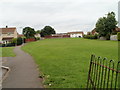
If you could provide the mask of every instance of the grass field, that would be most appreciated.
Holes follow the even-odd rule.
[[[118,59],[118,46],[117,41],[108,41],[92,40],[76,38],[70,39],[72,38],[67,38],[63,39],[48,39],[37,42],[28,43],[28,44],[22,47],[22,49],[30,54],[34,57],[36,63],[37,63],[40,70],[45,77],[44,85],[45,83],[46,87],[59,88],[85,88],[86,86],[88,71],[90,59],[91,54],[94,54],[98,56],[106,57],[109,59],[114,59],[116,62]]]
[[[2,57],[14,57],[15,55],[13,51],[14,47],[2,47],[1,49],[0,47],[0,51],[2,55],[0,55]]]

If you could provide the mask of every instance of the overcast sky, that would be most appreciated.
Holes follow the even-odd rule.
[[[0,27],[4,27],[7,25],[10,27],[17,27],[17,31],[20,33],[22,32],[22,28],[29,26],[35,29],[35,30],[39,30],[43,28],[44,26],[49,25],[53,27],[56,31],[58,33],[74,31],[82,31],[86,32],[87,31],[91,31],[95,26],[95,24],[98,19],[98,18],[103,16],[109,12],[114,11],[116,14],[116,18],[118,21],[118,1],[120,0],[0,0]]]

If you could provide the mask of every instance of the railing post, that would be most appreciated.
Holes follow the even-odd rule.
[[[119,72],[120,70],[120,41],[118,41],[118,68],[117,66]],[[120,73],[118,73],[118,87],[120,90]]]
[[[97,59],[95,56],[96,55],[91,55],[90,65],[89,67],[88,78],[87,85],[87,89],[91,88],[93,89],[102,88],[109,89],[109,88],[113,89],[111,88],[118,89],[116,88],[120,89],[120,61],[118,62],[117,67],[118,68],[114,67],[117,66],[113,64],[115,64],[113,60],[109,60],[111,61],[107,62],[108,61],[107,58],[101,59],[103,58],[98,57]]]
[[[118,87],[120,90],[120,61],[119,61],[117,66],[118,76]]]
[[[88,90],[89,85],[90,77],[92,65],[92,63],[94,55],[91,55],[90,65],[88,75],[87,88]]]

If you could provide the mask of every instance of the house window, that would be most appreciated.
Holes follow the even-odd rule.
[[[10,35],[10,33],[6,34],[9,35]]]
[[[6,35],[11,35],[13,33],[9,33]]]

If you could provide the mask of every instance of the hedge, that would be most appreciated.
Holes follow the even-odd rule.
[[[120,31],[119,33],[118,31],[117,36],[118,41],[120,41]]]
[[[97,34],[95,35],[84,35],[83,38],[90,39],[98,39],[98,35]]]

